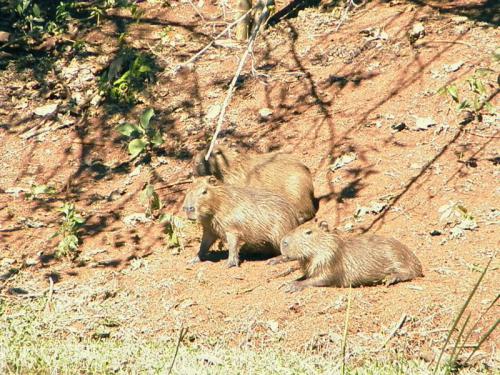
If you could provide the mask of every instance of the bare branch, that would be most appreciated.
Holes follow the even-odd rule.
[[[185,62],[177,65],[172,71],[174,74],[181,68],[194,62],[200,57],[219,39],[233,27],[238,23],[252,11],[250,9],[248,12],[237,19],[231,23],[209,43],[206,46]]]
[[[205,21],[205,18],[204,17],[199,10],[193,3],[191,0],[188,0],[188,1],[191,6],[195,11],[201,19],[203,21]]]
[[[217,137],[221,130],[226,110],[230,102],[235,89],[236,83],[240,75],[248,56],[253,50],[254,44],[263,23],[268,20],[270,15],[270,11],[269,7],[265,6],[257,22],[253,27],[252,32],[248,41],[247,47],[243,54],[241,58],[232,81],[228,90],[223,104],[220,112],[218,122],[208,150],[205,156],[205,160],[208,160],[211,154],[216,143]]]
[[[358,8],[363,5],[364,0],[363,0],[358,4],[353,0],[347,0],[347,3],[345,8],[335,30],[336,33],[345,22],[348,18],[350,10],[354,8]]]

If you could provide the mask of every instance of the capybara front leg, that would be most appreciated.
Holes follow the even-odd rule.
[[[204,229],[203,232],[202,238],[199,251],[196,257],[191,260],[189,264],[194,264],[204,260],[206,260],[207,255],[210,248],[217,239],[217,236],[210,230]]]
[[[228,262],[227,264],[228,268],[234,267],[238,267],[239,265],[239,247],[240,249],[241,242],[238,235],[234,233],[228,233],[226,236],[228,247],[229,256],[228,257]]]

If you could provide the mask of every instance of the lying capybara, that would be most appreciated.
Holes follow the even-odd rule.
[[[311,174],[309,168],[291,155],[279,152],[251,155],[244,155],[216,145],[208,160],[205,160],[206,151],[202,151],[194,157],[194,176],[201,176],[212,175],[225,183],[240,186],[249,186],[268,190],[285,197],[297,210],[302,223],[314,217],[317,210],[317,204],[314,197],[314,189]]]
[[[288,201],[281,196],[269,191],[261,189],[234,186],[222,183],[213,176],[196,178],[192,186],[187,193],[184,201],[183,208],[189,219],[198,221],[203,227],[203,233],[200,248],[197,256],[192,262],[203,260],[212,244],[218,239],[223,239],[227,243],[229,252],[228,267],[239,266],[239,249],[244,243],[257,246],[270,245],[273,250],[273,255],[278,255],[280,243],[283,236],[300,224],[296,210]]]
[[[349,239],[344,239],[338,234],[329,230],[326,222],[319,222],[311,221],[300,226],[282,238],[280,250],[285,259],[298,260],[304,273],[303,277],[289,284],[287,288],[287,292],[295,292],[310,286],[318,286],[353,287],[383,283],[388,285],[402,281],[407,281],[419,276],[423,276],[421,263],[415,255],[404,245],[396,240],[375,235],[363,235]]]

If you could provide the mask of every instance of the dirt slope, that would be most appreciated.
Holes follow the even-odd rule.
[[[69,115],[68,126],[27,137],[33,129],[45,129],[64,120],[45,119],[32,113],[34,109],[55,102],[63,109],[69,98],[63,91],[96,90],[95,78],[116,52],[118,30],[112,19],[84,36],[95,52],[79,60],[69,58],[46,69],[17,69],[12,65],[0,73],[0,276],[0,293],[7,298],[21,298],[17,292],[40,293],[47,289],[49,276],[55,281],[55,295],[65,301],[68,310],[90,318],[84,325],[72,314],[67,327],[85,336],[98,329],[97,316],[111,316],[121,324],[111,330],[113,336],[136,335],[151,337],[175,334],[181,324],[189,327],[193,340],[208,344],[216,338],[238,345],[284,345],[294,350],[328,350],[339,347],[349,291],[335,288],[319,288],[289,295],[278,289],[284,282],[300,276],[298,272],[280,277],[292,264],[269,266],[263,261],[247,260],[237,269],[227,269],[224,260],[187,267],[187,262],[197,250],[200,232],[193,226],[186,227],[183,250],[169,248],[161,226],[155,222],[125,224],[124,217],[145,211],[137,196],[150,178],[166,205],[162,211],[178,215],[186,184],[168,185],[188,178],[191,156],[212,135],[218,105],[222,103],[243,46],[213,48],[191,69],[172,75],[170,69],[203,47],[221,25],[211,19],[221,12],[213,3],[201,8],[206,20],[201,22],[188,4],[176,4],[172,9],[143,3],[145,14],[140,24],[128,24],[126,41],[131,46],[155,52],[162,74],[141,95],[142,103],[129,112],[118,111],[111,104],[91,105],[84,115]],[[372,2],[355,11],[337,33],[335,16],[310,7],[268,29],[256,45],[254,61],[258,76],[251,76],[249,64],[229,109],[221,142],[249,153],[278,149],[294,153],[314,172],[316,195],[322,199],[318,217],[341,229],[394,236],[413,249],[424,265],[425,278],[389,287],[372,287],[353,290],[349,334],[359,354],[378,348],[404,315],[406,322],[387,346],[409,355],[429,359],[440,346],[447,328],[493,253],[499,248],[498,219],[499,136],[498,117],[488,114],[463,126],[450,97],[436,94],[437,89],[454,82],[462,95],[472,97],[465,80],[481,69],[485,70],[484,82],[492,104],[498,107],[498,64],[492,56],[500,35],[493,25],[460,15],[464,1],[447,3],[445,9],[404,1]],[[153,107],[166,139],[165,153],[152,157],[153,173],[146,166],[122,165],[129,158],[115,126],[126,119],[133,122],[145,107]],[[52,259],[58,220],[56,208],[69,199],[86,216],[80,264]],[[475,319],[495,297],[500,284],[498,255],[473,301]],[[459,202],[473,217],[478,228],[457,233],[463,236],[453,239],[450,233],[459,216],[442,221],[440,207]],[[53,184],[62,192],[52,199],[28,200],[22,190],[34,184]],[[495,364],[499,333],[494,333],[481,360]],[[478,326],[472,341],[481,336],[499,313],[497,305]],[[337,170],[329,169],[334,160],[347,153],[355,153],[357,159]],[[426,33],[412,45],[407,34],[420,21]],[[269,119],[263,121],[258,113],[263,107],[273,110]],[[167,26],[168,42],[162,46],[160,34]],[[128,21],[126,15],[116,14],[114,18]],[[404,122],[404,130],[392,129]],[[417,129],[424,119],[433,119]]]

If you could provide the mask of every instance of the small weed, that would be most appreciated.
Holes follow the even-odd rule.
[[[460,203],[450,202],[449,204],[441,206],[439,209],[440,217],[440,221],[453,226],[450,234],[450,238],[459,238],[464,236],[464,230],[473,230],[478,227],[477,223],[475,219],[469,211],[462,205]]]
[[[173,28],[170,26],[165,26],[164,28],[163,26],[160,36],[162,44],[166,44],[170,41],[172,32],[173,32]]]
[[[79,246],[79,231],[85,221],[77,212],[73,203],[65,203],[59,210],[62,214],[63,218],[59,230],[51,237],[61,236],[62,238],[57,247],[55,255],[59,258],[73,254],[76,252]]]
[[[150,151],[154,148],[163,145],[163,139],[159,128],[155,127],[150,124],[150,120],[154,115],[154,109],[146,109],[140,117],[140,120],[138,124],[133,124],[127,123],[120,125],[117,129],[121,134],[130,138],[131,140],[128,145],[128,149],[132,159],[144,152]]]
[[[136,102],[136,92],[143,90],[145,82],[153,80],[154,64],[152,59],[147,55],[143,53],[139,53],[126,47],[112,62],[109,67],[102,75],[100,81],[100,90],[111,100],[123,104],[132,104]]]
[[[26,198],[29,200],[33,200],[38,199],[43,195],[50,196],[57,194],[57,191],[55,187],[48,185],[39,185],[33,184],[30,189],[30,192],[26,194]]]
[[[151,217],[154,213],[162,208],[162,203],[157,192],[154,190],[154,186],[148,183],[143,190],[140,195],[140,202],[146,206],[146,211],[145,213],[146,217]]]
[[[482,113],[485,112],[493,114],[495,113],[495,109],[489,100],[489,97],[487,89],[486,78],[491,71],[487,69],[478,69],[473,76],[466,79],[466,87],[460,91],[458,86],[454,84],[443,87],[437,91],[441,95],[448,95],[455,104],[456,102],[456,109],[458,112],[467,111],[471,112],[474,117],[479,118]]]
[[[55,1],[41,0],[11,0],[9,1],[0,2],[0,8],[2,12],[2,16],[7,20],[16,36],[22,35],[22,38],[18,38],[24,48],[29,49],[43,41],[43,37],[48,34],[54,35],[64,32],[67,28],[70,22],[80,23],[87,22],[94,22],[98,25],[108,9],[115,8],[129,8],[135,18],[137,13],[137,6],[134,2],[126,0],[109,0],[91,1],[87,2],[74,0]]]
[[[185,223],[183,219],[177,216],[167,213],[160,216],[160,223],[164,224],[164,232],[167,236],[168,242],[169,247],[175,248],[180,250],[184,250],[184,246],[181,240],[182,234],[182,230],[185,226]]]

